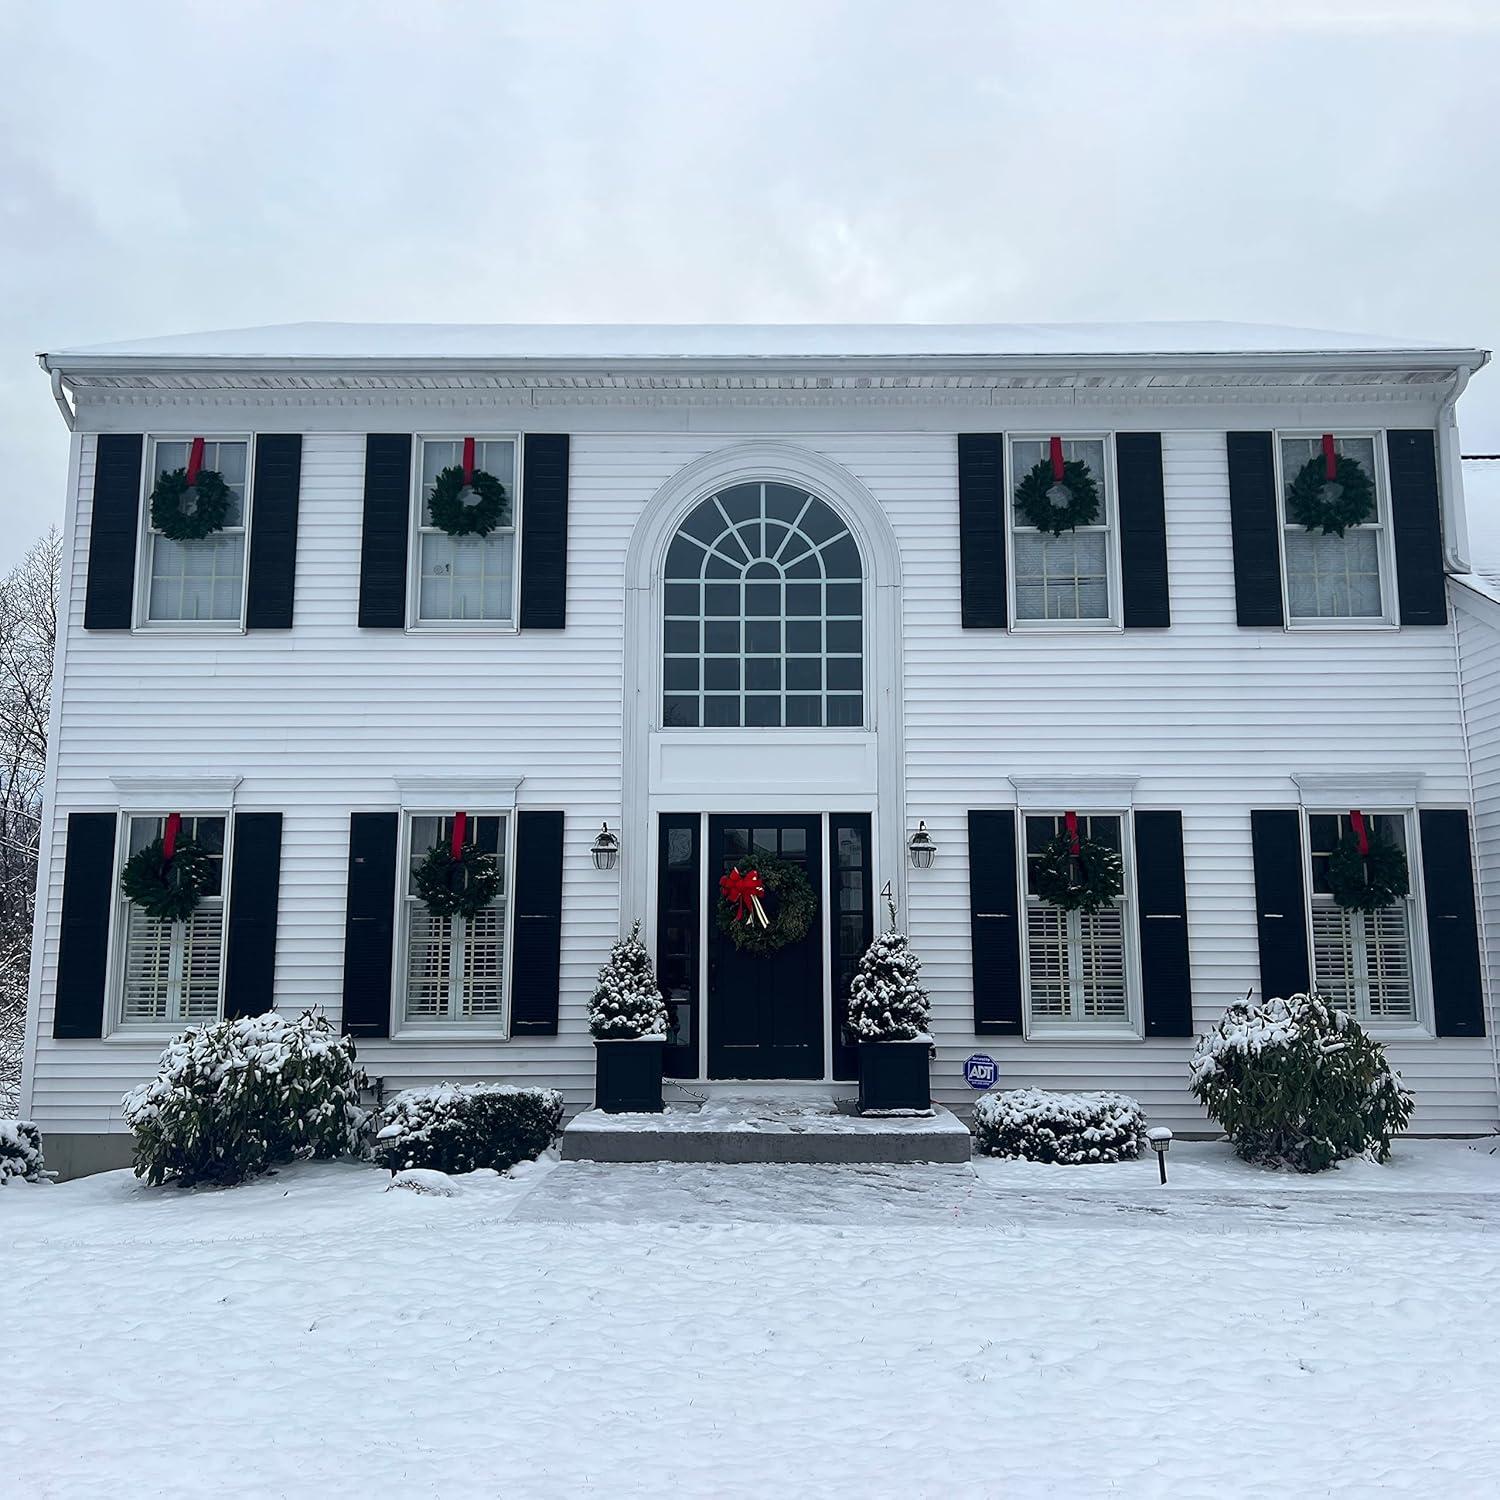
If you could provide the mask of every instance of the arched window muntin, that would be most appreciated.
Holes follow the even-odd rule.
[[[819,496],[799,486],[773,481],[747,481],[725,487],[697,503],[680,524],[667,549],[663,585],[663,727],[862,727],[864,723],[864,568],[857,543],[839,514]]]

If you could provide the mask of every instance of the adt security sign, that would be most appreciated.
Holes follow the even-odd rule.
[[[965,1080],[971,1088],[979,1090],[988,1089],[997,1081],[998,1069],[996,1062],[991,1056],[984,1054],[973,1054],[965,1062],[963,1070]]]

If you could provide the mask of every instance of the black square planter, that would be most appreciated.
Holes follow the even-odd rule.
[[[596,1108],[607,1113],[654,1113],[663,1111],[663,1040],[630,1039],[626,1040],[596,1040]]]
[[[860,1113],[901,1111],[922,1112],[931,1110],[929,1066],[930,1041],[924,1039],[883,1042],[859,1042],[859,1084],[858,1107]]]

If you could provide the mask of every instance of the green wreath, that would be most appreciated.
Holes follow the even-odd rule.
[[[1291,521],[1307,529],[1343,536],[1347,527],[1363,524],[1373,516],[1375,506],[1374,487],[1370,477],[1359,460],[1343,455],[1336,456],[1336,480],[1327,480],[1325,459],[1320,455],[1304,464],[1287,489],[1287,514]]]
[[[483,537],[498,526],[510,525],[510,505],[505,486],[496,477],[477,467],[467,483],[460,465],[445,467],[436,477],[429,501],[429,510],[433,524],[450,536],[477,535]]]
[[[1378,911],[1394,904],[1408,895],[1410,887],[1408,863],[1403,850],[1390,839],[1373,837],[1368,838],[1368,854],[1361,856],[1356,836],[1351,832],[1342,838],[1330,856],[1328,885],[1339,907],[1368,913]]]
[[[763,927],[752,914],[742,921],[739,906],[721,894],[717,904],[717,920],[720,931],[730,938],[739,951],[765,956],[799,941],[806,935],[817,912],[817,897],[801,866],[773,856],[759,855],[740,859],[730,868],[741,876],[757,872],[765,891],[761,903],[770,924]]]
[[[195,910],[213,875],[213,859],[203,848],[187,839],[178,839],[171,862],[165,861],[163,839],[157,838],[142,848],[128,860],[121,877],[121,888],[127,899],[151,917],[164,922],[185,921]]]
[[[1050,460],[1044,459],[1036,464],[1018,484],[1015,493],[1016,508],[1025,523],[1058,537],[1065,531],[1093,524],[1098,519],[1100,507],[1098,490],[1087,464],[1079,459],[1064,462],[1062,481],[1054,480]],[[1066,498],[1056,494],[1058,490],[1066,491]]]
[[[1047,843],[1036,866],[1036,887],[1038,896],[1048,904],[1066,911],[1096,912],[1110,905],[1123,891],[1123,865],[1119,852],[1096,840],[1080,836],[1077,855],[1073,854],[1070,837],[1064,832]]]
[[[429,848],[412,871],[417,894],[432,915],[438,917],[463,916],[472,917],[495,900],[499,892],[500,872],[495,856],[482,852],[472,843],[464,843],[456,859],[446,843],[438,843]]]
[[[161,472],[151,495],[151,524],[156,531],[173,540],[200,540],[220,530],[226,523],[233,495],[219,471],[200,469],[195,485],[189,487],[186,468]]]

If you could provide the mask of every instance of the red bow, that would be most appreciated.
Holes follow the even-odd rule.
[[[769,923],[760,899],[766,894],[761,878],[756,870],[741,872],[735,869],[722,876],[719,882],[722,896],[736,908],[736,920],[742,922],[755,918],[762,927],[768,927]]]
[[[163,864],[169,864],[175,856],[177,841],[179,836],[182,820],[180,813],[175,812],[168,815],[166,820],[163,841]]]
[[[1362,812],[1358,810],[1351,810],[1349,815],[1351,826],[1356,838],[1358,851],[1361,857],[1368,857],[1370,849],[1367,827]]]
[[[1058,436],[1052,436],[1049,441],[1049,454],[1054,483],[1061,483],[1065,476],[1065,467],[1062,443],[1062,439]]]
[[[185,475],[187,487],[191,488],[197,485],[204,458],[205,440],[200,437],[194,437],[190,445],[190,452]]]
[[[466,436],[463,441],[462,458],[462,472],[463,484],[467,486],[472,485],[475,469],[475,438]]]
[[[463,847],[466,839],[467,813],[461,811],[454,814],[450,843],[450,857],[455,862],[461,859]]]
[[[1077,857],[1080,853],[1081,848],[1078,827],[1078,820],[1076,812],[1068,811],[1065,815],[1065,828],[1071,855]]]

